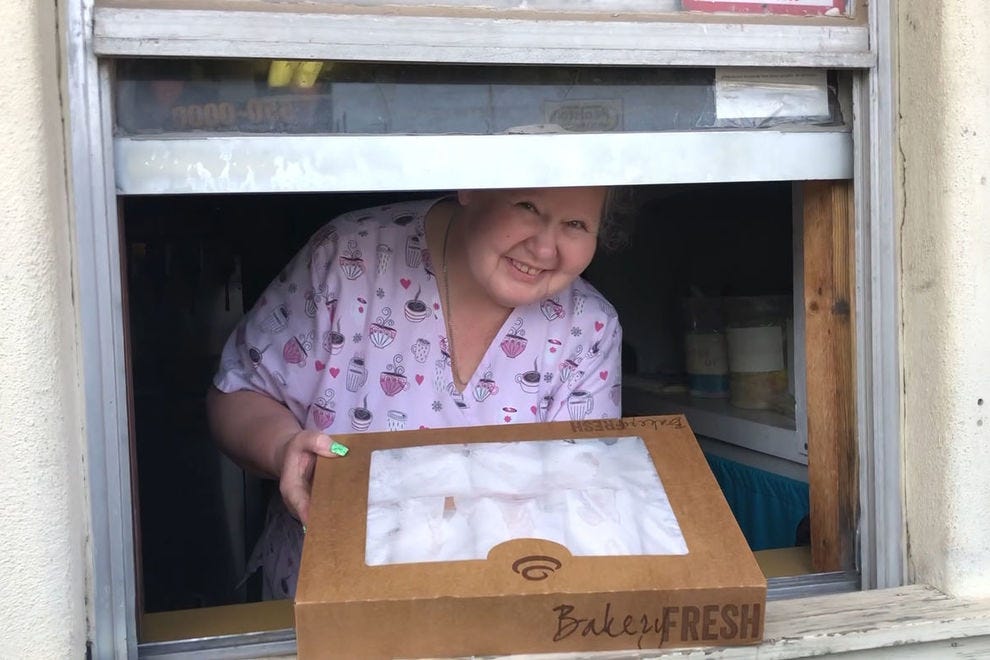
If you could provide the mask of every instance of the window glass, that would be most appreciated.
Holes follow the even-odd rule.
[[[206,132],[211,133],[352,134],[461,134],[645,132],[732,128],[766,128],[784,125],[835,126],[843,123],[834,75],[821,70],[803,69],[704,68],[700,69],[581,67],[464,66],[273,60],[165,60],[143,59],[118,62],[116,105],[118,135]]]

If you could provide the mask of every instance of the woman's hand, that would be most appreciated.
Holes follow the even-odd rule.
[[[307,522],[311,488],[317,457],[338,458],[338,454],[332,451],[333,440],[328,435],[312,430],[301,430],[294,434],[276,450],[276,463],[279,467],[279,490],[288,511],[305,525]]]
[[[317,456],[339,457],[333,450],[335,444],[329,436],[318,431],[300,428],[300,423],[283,404],[266,395],[251,391],[238,391],[226,394],[212,387],[207,394],[207,407],[212,434],[222,451],[242,467],[260,475],[278,480],[280,492],[290,513],[305,524],[307,520],[310,492]],[[339,444],[338,451],[347,452]]]

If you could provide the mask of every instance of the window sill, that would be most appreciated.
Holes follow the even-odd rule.
[[[737,647],[678,649],[665,653],[654,650],[576,654],[540,655],[541,660],[609,660],[671,657],[684,658],[751,658],[757,655],[781,660],[837,653],[861,652],[897,648],[899,657],[909,656],[911,649],[922,655],[936,653],[941,657],[951,657],[953,652],[970,654],[990,650],[990,601],[965,601],[944,594],[929,586],[915,585],[893,589],[857,592],[768,602],[764,643],[757,647]],[[290,657],[295,647],[291,629],[277,632],[141,644],[139,657],[205,658]],[[279,606],[288,613],[286,601]],[[514,656],[519,660],[532,656]]]
[[[914,585],[900,588],[837,594],[768,603],[763,644],[757,647],[679,650],[676,654],[678,658],[751,658],[757,655],[781,659],[896,648],[899,657],[907,656],[909,647],[941,643],[942,657],[951,655],[948,651],[959,640],[970,638],[982,649],[990,649],[990,601],[966,601],[954,598],[926,585]],[[610,656],[599,655],[600,660]],[[632,657],[648,657],[641,654]]]

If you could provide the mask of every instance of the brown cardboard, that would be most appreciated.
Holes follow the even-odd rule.
[[[766,581],[730,511],[683,416],[665,416],[334,436],[352,449],[345,459],[320,459],[317,465],[295,604],[298,651],[301,658],[400,658],[752,644],[762,640]],[[500,544],[483,560],[368,566],[364,564],[369,465],[372,450],[433,444],[609,437],[642,436],[689,547],[687,556],[572,557],[563,545],[536,539],[517,539]]]

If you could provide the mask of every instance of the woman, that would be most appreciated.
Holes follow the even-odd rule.
[[[292,598],[316,456],[334,457],[329,434],[619,416],[621,330],[613,307],[578,275],[589,265],[599,242],[610,238],[610,224],[602,219],[607,196],[605,187],[460,191],[455,198],[409,202],[344,214],[321,229],[272,283],[227,342],[208,402],[212,430],[224,452],[245,468],[278,480],[284,506],[275,501],[250,569],[263,565],[265,598]]]

